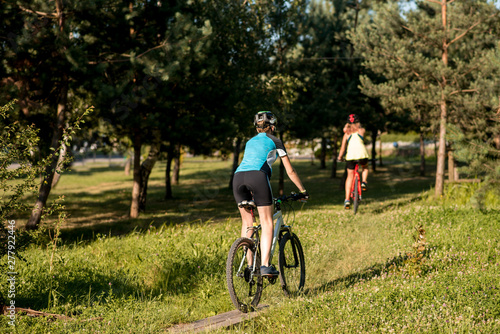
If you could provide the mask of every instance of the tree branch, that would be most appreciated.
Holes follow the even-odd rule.
[[[442,4],[441,1],[433,0],[426,0],[426,1],[437,4],[441,5]]]
[[[427,0],[425,1],[437,4],[442,5],[442,1],[434,0]],[[447,2],[446,3],[446,4],[450,4],[456,0],[451,0]]]
[[[120,54],[121,57],[124,57],[128,59],[116,59],[105,61],[89,61],[88,64],[91,65],[95,65],[103,63],[109,63],[128,62],[130,57],[131,59],[133,55],[127,54]],[[134,57],[136,58],[140,58],[150,52],[157,49],[170,45],[171,46],[176,44],[171,44],[166,42],[161,43],[161,44],[147,50],[136,56]],[[193,41],[190,41],[190,43],[202,40],[208,37],[210,35],[207,35]]]
[[[480,23],[481,23],[481,19],[480,21],[478,21],[468,28],[461,34],[453,39],[453,40],[448,43],[445,44],[446,49],[447,48],[452,44],[463,37],[469,32],[476,26]]]
[[[40,15],[38,16],[46,17],[54,19],[58,18],[57,17],[57,15],[53,13],[48,13],[37,11],[32,10],[24,7],[23,6],[19,6],[19,8],[23,11],[33,14]]]
[[[479,20],[470,27],[464,32],[460,35],[458,36],[447,44],[446,47],[447,47],[456,41],[464,36],[476,26],[482,22],[482,20]],[[493,13],[495,14],[490,15],[489,18],[494,18],[492,17],[498,16],[498,13]]]
[[[478,92],[478,90],[476,89],[467,89],[465,90],[460,90],[454,91],[449,94],[450,96],[453,95],[461,93],[465,93]]]
[[[130,60],[128,58],[132,58],[133,57],[129,54],[120,54],[120,56],[125,57],[128,59],[117,59],[105,61],[89,61],[88,64],[93,65],[99,64],[102,63],[109,63],[126,62]],[[169,44],[165,42],[163,43],[161,43],[161,44],[149,49],[138,55],[134,58],[139,58],[150,52],[154,50],[165,46]]]
[[[406,26],[402,25],[401,27],[406,30],[414,34],[420,38],[427,40],[429,43],[437,46],[437,43],[429,39],[428,39],[426,35],[424,35],[417,33],[410,28]]]

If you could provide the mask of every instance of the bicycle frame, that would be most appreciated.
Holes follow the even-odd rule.
[[[271,263],[273,258],[274,253],[276,249],[276,245],[277,245],[280,238],[280,231],[281,233],[284,226],[284,221],[283,216],[280,204],[282,203],[277,199],[275,203],[276,212],[273,214],[274,230],[270,253],[269,256],[269,263]],[[259,245],[260,241],[258,230],[262,227],[258,226],[254,226],[248,229],[253,229],[254,231],[252,234],[251,238],[256,238],[257,240],[256,244]],[[256,263],[256,257],[258,252],[254,252],[253,257],[253,263]],[[290,226],[287,226],[287,230],[291,230]]]
[[[283,221],[283,216],[281,210],[278,210],[273,216],[273,221],[275,221],[275,225],[273,237],[270,254],[269,255],[269,262],[271,263],[276,247],[277,242],[281,228],[284,222]]]
[[[353,177],[351,187],[351,198],[355,199],[354,198],[354,193],[356,182],[356,177],[358,180],[358,184],[357,182],[359,198],[361,198],[362,193],[361,182],[361,177],[359,173],[359,165],[360,164],[356,163],[355,168],[353,173]]]

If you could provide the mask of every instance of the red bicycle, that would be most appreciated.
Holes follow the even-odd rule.
[[[359,204],[362,198],[362,194],[361,179],[359,172],[359,163],[357,162],[355,166],[352,183],[351,185],[350,200],[352,204],[353,208],[353,213],[356,214]]]
[[[356,214],[359,204],[362,198],[362,180],[361,176],[359,172],[359,161],[356,161],[355,166],[355,168],[353,172],[353,177],[352,182],[350,188],[350,193],[349,200],[351,204],[353,209],[353,213]],[[376,159],[374,159],[369,159],[369,161],[372,161]],[[342,159],[338,161],[344,161],[346,160]]]

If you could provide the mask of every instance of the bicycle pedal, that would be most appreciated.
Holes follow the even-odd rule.
[[[267,276],[268,280],[270,284],[275,284],[277,280],[278,276]]]

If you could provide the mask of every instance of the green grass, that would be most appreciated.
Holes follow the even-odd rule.
[[[385,166],[369,176],[369,188],[356,216],[342,209],[343,193],[337,180],[329,179],[330,170],[320,170],[306,161],[293,161],[294,165],[311,195],[311,200],[302,207],[296,206],[294,227],[305,249],[307,274],[304,294],[294,299],[285,298],[278,285],[266,286],[261,303],[269,304],[271,308],[253,320],[216,332],[253,333],[500,333],[500,267],[500,212],[497,197],[479,211],[468,200],[470,190],[460,191],[448,185],[446,196],[438,202],[432,199],[433,167],[429,167],[429,177],[419,177],[418,165],[407,162]],[[225,284],[225,261],[230,245],[238,237],[240,224],[231,192],[227,188],[231,162],[197,158],[183,161],[180,184],[173,187],[174,200],[164,201],[164,164],[155,167],[149,184],[147,212],[138,219],[129,219],[127,215],[130,198],[131,176],[125,176],[121,168],[102,165],[74,166],[72,172],[63,176],[53,195],[64,194],[70,216],[62,229],[62,242],[54,252],[42,242],[20,253],[24,260],[16,259],[16,306],[69,316],[75,320],[50,320],[17,315],[15,331],[4,317],[0,318],[0,332],[40,333],[160,333],[174,325],[198,320],[234,309]],[[425,249],[419,253],[414,238],[420,225],[424,230]],[[271,187],[277,192],[277,163]],[[290,181],[286,180],[285,192],[294,190]],[[1,293],[6,296],[7,284],[1,284]],[[24,217],[15,217],[20,226]]]
[[[381,141],[384,142],[390,142],[390,143],[399,141],[408,142],[419,142],[419,134],[413,131],[409,131],[411,132],[403,133],[383,133],[381,136]]]

